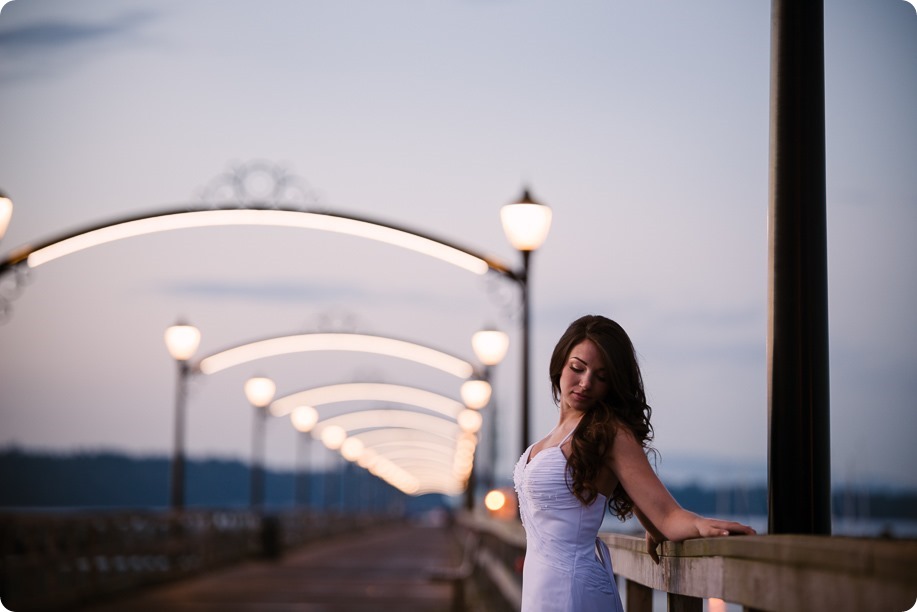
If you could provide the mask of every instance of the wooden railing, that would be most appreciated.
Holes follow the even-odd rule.
[[[477,600],[483,602],[489,612],[515,612],[521,609],[521,577],[522,563],[525,552],[525,536],[520,523],[512,521],[494,520],[481,513],[461,513],[457,519],[456,526],[459,530],[476,534],[477,550],[473,556],[474,566],[469,578],[473,584]]]
[[[665,592],[670,612],[702,612],[705,599],[713,598],[742,606],[747,611],[804,612],[902,612],[912,609],[917,599],[917,540],[869,539],[865,538],[774,535],[700,539],[679,543],[665,542],[660,548],[660,564],[653,563],[642,537],[602,533],[601,538],[608,544],[627,612],[652,612],[653,591]],[[524,536],[518,522],[496,521],[477,514],[460,516],[458,527],[480,534],[475,585],[501,604],[495,609],[518,610],[521,599],[521,562],[525,548]]]
[[[12,610],[64,609],[106,594],[189,575],[254,556],[273,556],[317,538],[383,525],[384,517],[337,516],[290,513],[262,516],[242,511],[199,511],[182,513],[120,512],[65,515],[41,514],[0,514],[0,598]],[[803,536],[746,536],[663,543],[658,566],[651,560],[642,538],[604,533],[628,612],[651,612],[654,591],[667,593],[669,611],[702,611],[704,598],[716,598],[754,610],[787,612],[910,611],[917,598],[917,540],[904,540]],[[474,548],[466,555],[472,562],[467,578],[474,588],[475,601],[485,601],[488,612],[519,610],[521,602],[521,571],[526,542],[518,521],[497,521],[478,514],[460,514],[455,527]]]
[[[842,537],[776,535],[715,538],[663,544],[658,566],[649,556],[643,539],[630,536],[606,534],[602,538],[609,546],[616,575],[624,580],[628,612],[647,612],[651,611],[651,590],[668,592],[669,610],[701,612],[704,598],[715,598],[742,605],[747,610],[763,610],[785,612],[852,612],[875,611],[903,612],[912,608],[917,598],[917,540],[890,540]]]
[[[384,517],[288,512],[261,515],[241,510],[217,511],[210,510],[173,513],[148,511],[100,511],[76,513],[0,513],[0,598],[11,610],[59,610],[121,591],[179,578],[254,557],[274,557],[311,540],[384,524]]]

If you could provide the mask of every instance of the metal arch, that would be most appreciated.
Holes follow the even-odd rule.
[[[40,264],[33,265],[28,261],[33,254],[91,233],[146,220],[159,219],[173,216],[207,214],[211,213],[249,211],[271,213],[286,213],[310,215],[352,222],[384,229],[427,241],[477,259],[486,264],[487,269],[498,273],[517,282],[521,280],[521,274],[495,259],[416,230],[359,216],[334,213],[323,210],[309,210],[294,208],[273,206],[266,203],[237,206],[228,205],[220,207],[186,207],[125,217],[114,221],[97,224],[32,244],[27,244],[14,249],[0,261],[0,276],[20,265],[24,265],[33,268]],[[245,225],[254,223],[238,223],[238,225]]]

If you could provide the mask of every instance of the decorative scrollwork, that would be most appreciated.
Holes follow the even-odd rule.
[[[492,274],[487,274],[484,278],[488,295],[508,320],[517,320],[521,317],[522,305],[520,293],[517,286],[506,281],[506,279]]]
[[[314,326],[319,332],[356,333],[361,327],[359,316],[351,311],[339,306],[335,306],[328,309],[316,315],[316,322]]]
[[[0,324],[6,323],[12,316],[12,302],[20,296],[25,286],[31,282],[31,272],[27,265],[19,264],[7,269],[0,277]]]
[[[201,200],[215,208],[220,207],[234,206],[238,207],[253,206],[312,208],[320,207],[321,198],[303,179],[288,172],[285,167],[262,160],[255,160],[250,162],[232,164],[228,171],[215,177],[199,194]]]

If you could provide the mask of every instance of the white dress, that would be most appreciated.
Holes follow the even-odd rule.
[[[566,438],[557,446],[543,448],[530,462],[531,445],[523,454],[514,468],[514,482],[527,541],[522,584],[522,612],[624,612],[617,589],[607,547],[597,536],[604,516],[607,499],[600,494],[592,504],[585,506],[576,498],[568,487],[566,458],[560,447]]]

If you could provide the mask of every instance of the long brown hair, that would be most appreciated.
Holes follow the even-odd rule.
[[[569,468],[568,485],[575,496],[584,504],[591,504],[597,497],[596,480],[613,443],[616,432],[620,427],[626,427],[647,452],[656,452],[649,446],[654,432],[650,423],[651,407],[647,404],[642,377],[632,342],[624,330],[618,323],[599,315],[586,315],[573,322],[558,341],[551,358],[549,370],[555,403],[560,401],[560,379],[571,350],[584,340],[589,340],[596,346],[603,358],[606,365],[608,393],[585,412],[571,439],[571,451],[567,463]],[[608,509],[623,521],[633,512],[633,502],[620,483],[608,499]]]

